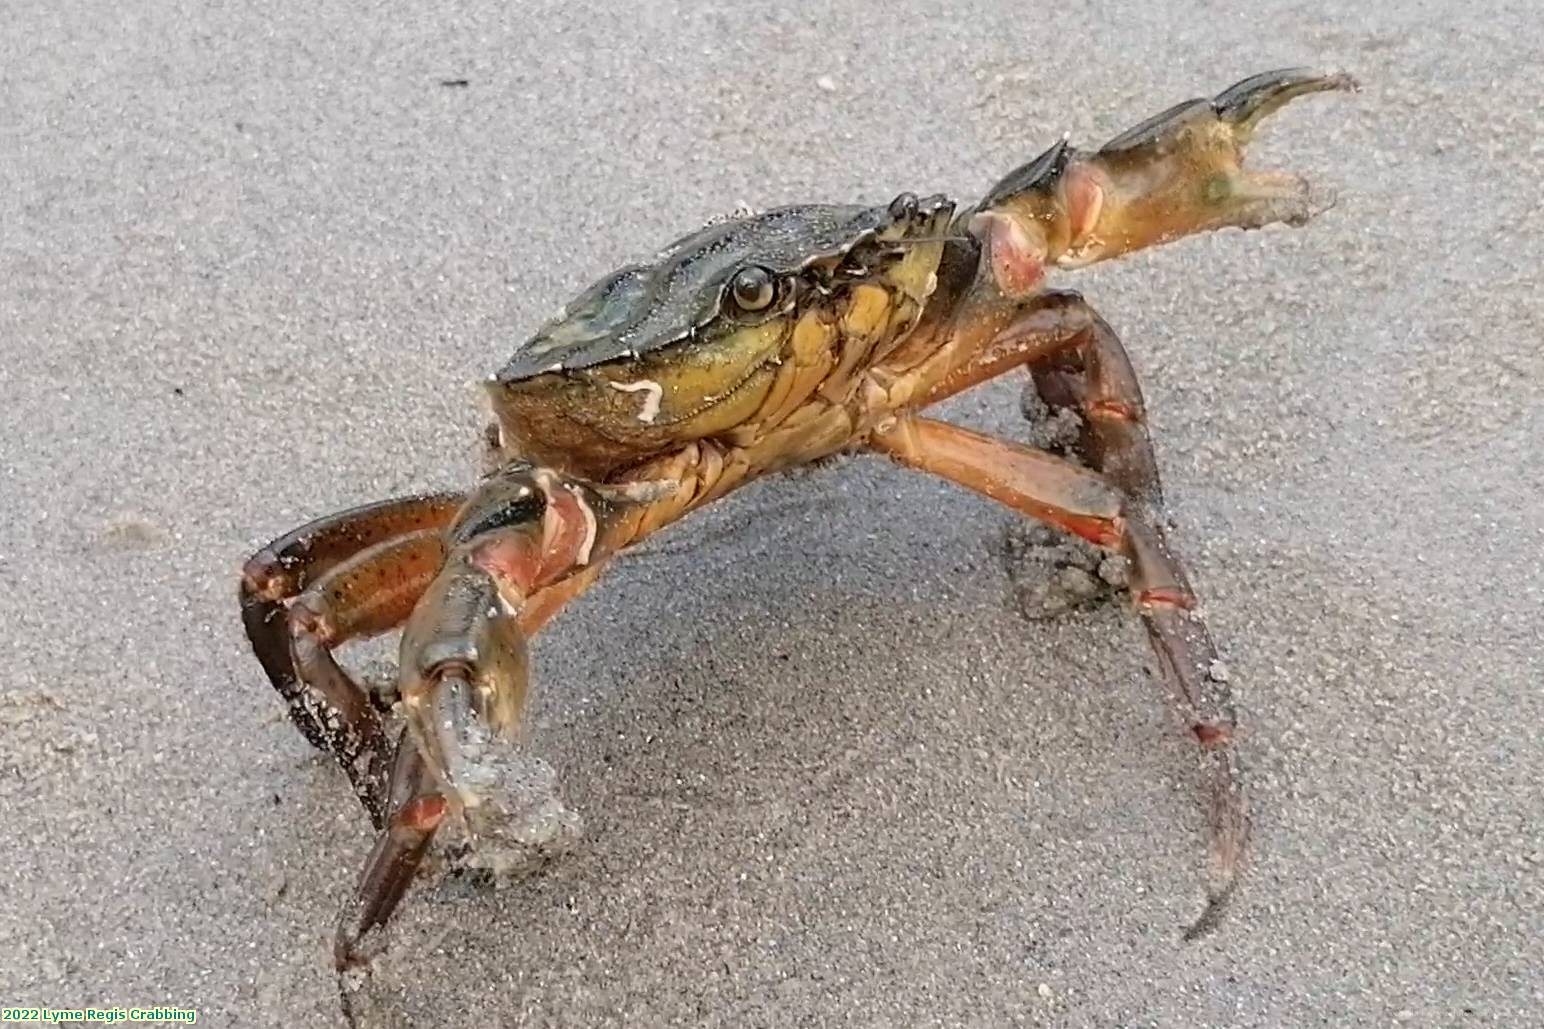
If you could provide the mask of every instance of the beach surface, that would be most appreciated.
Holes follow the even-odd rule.
[[[341,1025],[330,934],[372,840],[342,775],[294,731],[244,639],[235,596],[240,564],[256,547],[314,517],[379,498],[474,481],[486,412],[478,382],[582,286],[741,205],[887,200],[902,189],[971,198],[1061,135],[1092,145],[1172,104],[1269,68],[1302,64],[1352,71],[1365,90],[1300,100],[1267,124],[1252,163],[1302,171],[1339,192],[1339,204],[1303,229],[1215,233],[1055,281],[1084,291],[1122,336],[1142,377],[1175,528],[1237,692],[1257,830],[1246,881],[1220,930],[1190,945],[1178,933],[1201,910],[1206,824],[1191,745],[1149,676],[1141,626],[1118,603],[1033,623],[1020,615],[1003,550],[1013,515],[946,484],[864,457],[753,485],[628,555],[535,643],[531,747],[551,764],[586,829],[577,850],[520,883],[425,880],[409,896],[361,1005],[361,1024],[560,1026],[1525,1026],[1544,1006],[1544,196],[1544,37],[1534,3],[1262,2],[1242,15],[1190,0],[1157,0],[1110,14],[1097,5],[780,3],[226,4],[9,2],[0,36],[0,518],[0,1003],[61,1007],[162,1004],[197,1009],[200,1026]],[[1010,436],[1027,436],[1014,375],[948,403],[944,417]],[[379,672],[386,644],[357,654]]]

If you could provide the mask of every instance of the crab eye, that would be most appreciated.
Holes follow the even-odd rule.
[[[736,272],[730,284],[730,292],[737,307],[746,312],[756,312],[767,308],[773,301],[776,290],[771,272],[761,266],[748,266]]]

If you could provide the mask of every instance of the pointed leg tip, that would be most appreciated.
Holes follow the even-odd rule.
[[[1293,228],[1300,228],[1336,206],[1340,197],[1338,191],[1331,187],[1298,178],[1295,189],[1280,198],[1269,198],[1260,205],[1261,209],[1257,215],[1262,227],[1277,222]]]
[[[337,968],[336,973],[336,984],[341,1014],[345,1024],[352,1029],[359,1029],[359,1013],[354,999],[367,989],[370,978],[368,964],[347,968]]]
[[[1199,916],[1182,931],[1181,938],[1183,942],[1193,942],[1214,932],[1221,924],[1235,896],[1241,877],[1241,856],[1238,852],[1223,855],[1222,866],[1214,875],[1207,891],[1205,906]]]
[[[1233,742],[1232,719],[1228,718],[1228,731],[1217,733],[1209,746],[1207,739],[1199,735],[1201,768],[1209,783],[1210,856],[1205,906],[1198,918],[1182,932],[1182,941],[1191,942],[1211,933],[1220,925],[1236,893],[1244,872],[1253,828],[1249,803]]]
[[[335,939],[333,953],[333,967],[341,983],[346,976],[355,976],[359,974],[367,974],[369,958],[361,953],[357,946],[358,941],[339,932]]]
[[[1294,70],[1299,79],[1301,92],[1323,92],[1332,91],[1359,92],[1361,87],[1359,80],[1349,72],[1342,70],[1325,70],[1306,68]]]
[[[1337,190],[1328,186],[1310,183],[1305,198],[1306,221],[1326,212],[1334,208],[1339,201],[1339,194]]]
[[[1209,894],[1205,907],[1199,917],[1181,932],[1181,941],[1187,943],[1194,942],[1214,932],[1220,925],[1234,890],[1234,884],[1230,884],[1220,893]]]

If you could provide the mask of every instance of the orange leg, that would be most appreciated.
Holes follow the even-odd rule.
[[[338,926],[334,959],[340,970],[367,962],[361,943],[371,931],[387,922],[405,894],[444,817],[464,804],[462,775],[481,771],[467,766],[463,737],[513,732],[526,694],[526,640],[596,579],[612,548],[589,534],[611,526],[612,501],[546,473],[512,465],[488,476],[476,492],[415,496],[368,505],[312,522],[258,551],[243,568],[240,595],[246,629],[256,653],[302,734],[337,759],[378,831],[377,842]],[[389,631],[404,626],[396,690],[373,693],[361,685],[337,662],[333,651],[344,643]],[[389,741],[384,712],[398,700],[407,726]]]
[[[1160,480],[1147,431],[1145,406],[1137,376],[1123,345],[1109,324],[1075,291],[1049,291],[1035,297],[1015,319],[967,362],[926,394],[919,406],[925,407],[998,376],[1018,365],[1028,365],[1043,399],[1053,407],[1073,407],[1085,421],[1078,456],[1130,496],[1154,507],[1162,503]]]
[[[1186,934],[1189,939],[1213,927],[1236,883],[1248,833],[1246,802],[1233,741],[1235,715],[1232,699],[1207,627],[1195,609],[1196,599],[1159,525],[1140,502],[1100,474],[1034,449],[929,419],[908,415],[882,427],[871,439],[871,446],[902,464],[943,477],[1127,558],[1131,567],[1131,592],[1177,709],[1201,747],[1202,765],[1210,781],[1210,813],[1214,867],[1207,909]]]
[[[360,507],[310,523],[263,548],[245,564],[240,591],[245,627],[256,654],[302,734],[338,761],[377,827],[384,813],[386,763],[389,756],[377,707],[370,694],[338,665],[331,652],[345,641],[381,633],[403,623],[445,556],[439,536],[466,498],[460,493],[406,497]]]
[[[422,755],[403,731],[397,745],[387,793],[389,814],[378,826],[380,832],[355,891],[341,913],[334,941],[334,966],[338,971],[368,963],[368,958],[359,945],[368,933],[387,921],[411,885],[438,828],[448,812],[448,805],[431,780]],[[348,1013],[347,991],[340,991]]]

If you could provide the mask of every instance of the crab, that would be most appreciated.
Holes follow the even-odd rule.
[[[1050,269],[1073,269],[1208,230],[1304,224],[1332,201],[1295,174],[1246,170],[1243,153],[1261,119],[1302,94],[1356,88],[1350,76],[1293,69],[1255,75],[1210,98],[1180,103],[1092,150],[1062,140],[1009,174],[969,208],[941,195],[903,193],[884,205],[795,205],[718,220],[595,282],[524,343],[485,384],[494,414],[487,473],[468,491],[414,495],[361,506],[311,522],[262,548],[244,564],[239,592],[246,630],[257,657],[304,737],[336,759],[379,835],[334,935],[338,972],[370,962],[369,940],[389,923],[443,826],[458,824],[471,849],[508,827],[488,749],[516,736],[528,695],[527,642],[626,549],[757,478],[841,454],[869,452],[950,481],[1125,560],[1128,595],[1146,633],[1171,706],[1197,746],[1211,833],[1205,904],[1186,937],[1212,929],[1240,879],[1250,822],[1235,740],[1237,719],[1227,677],[1170,534],[1139,381],[1118,335],[1080,294],[1047,286]],[[1046,405],[1078,416],[1071,453],[1063,456],[930,418],[923,412],[944,399],[1021,367]],[[339,646],[401,627],[396,681],[366,687],[336,659]]]

